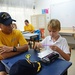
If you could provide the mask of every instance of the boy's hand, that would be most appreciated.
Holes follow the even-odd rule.
[[[34,48],[35,49],[37,49],[38,47],[38,49],[42,47],[42,44],[37,42],[36,41]]]
[[[53,50],[58,52],[59,49],[60,48],[55,45],[52,45],[49,47]]]
[[[35,43],[34,49],[37,49],[39,44],[40,43],[36,42]]]

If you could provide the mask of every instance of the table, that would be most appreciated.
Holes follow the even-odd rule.
[[[59,32],[61,36],[65,37],[68,43],[71,48],[75,48],[75,31],[72,30],[74,29],[63,29]]]
[[[59,59],[57,59],[57,60],[53,62],[48,65],[44,65],[43,63],[43,70],[42,68],[41,72],[40,72],[36,75],[63,75],[63,74],[72,64],[72,63],[65,60]],[[8,68],[6,69],[10,70],[11,66],[17,61],[21,59],[25,59],[25,55],[27,54],[31,54],[30,60],[33,61],[37,61],[41,60],[37,57],[38,53],[37,55],[38,52],[33,50],[33,49],[30,50],[29,51],[16,56],[0,61]]]
[[[38,34],[36,33],[25,33],[27,34],[23,34],[26,39],[28,40],[32,40],[38,36]]]
[[[21,30],[22,34],[30,33],[27,31],[22,31]]]
[[[72,29],[62,29],[59,33],[63,35],[67,35],[72,36],[75,34],[75,30],[74,32]]]
[[[25,38],[25,39],[29,41],[29,45],[31,49],[32,48],[32,44],[31,41],[33,41],[33,45],[34,45],[36,40],[34,40],[38,37],[38,33],[23,33],[23,34]]]

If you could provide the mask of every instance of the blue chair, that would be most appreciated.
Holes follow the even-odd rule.
[[[34,33],[38,33],[38,37],[34,40],[39,41],[41,40],[41,31],[39,30],[35,30]]]

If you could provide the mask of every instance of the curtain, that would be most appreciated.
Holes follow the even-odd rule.
[[[33,8],[34,1],[36,0],[0,0],[0,12],[8,12],[11,16],[12,18],[16,20],[16,22],[18,29],[20,29],[22,32],[24,29],[24,20],[27,19],[28,19],[30,23],[31,21],[31,17],[30,19],[31,15],[35,14],[34,13]]]

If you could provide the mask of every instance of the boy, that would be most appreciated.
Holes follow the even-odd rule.
[[[39,43],[35,43],[35,47],[34,48],[38,47],[39,49],[40,47],[46,49],[44,50],[49,50],[59,53],[60,57],[61,58],[62,58],[68,61],[70,60],[70,53],[69,48],[67,42],[65,38],[60,36],[59,33],[59,32],[61,29],[60,23],[59,20],[55,19],[52,19],[48,24],[49,37],[48,35],[43,41]]]
[[[52,19],[48,24],[49,37],[48,35],[43,41],[39,43],[35,43],[35,46],[34,48],[38,47],[36,48],[44,48],[44,50],[50,50],[59,54],[59,58],[65,59],[65,60],[69,61],[70,59],[70,52],[69,47],[65,38],[60,36],[59,33],[59,32],[61,29],[60,23],[59,20],[55,19]],[[62,75],[67,75],[67,70],[66,72]]]

